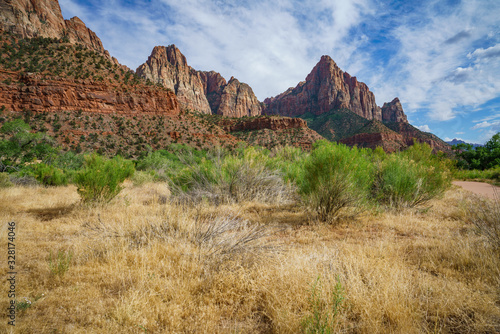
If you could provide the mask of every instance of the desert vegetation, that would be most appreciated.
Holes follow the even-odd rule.
[[[455,178],[465,180],[477,180],[491,183],[499,185],[500,181],[500,133],[496,133],[484,146],[474,147],[469,144],[459,144],[453,146],[456,156],[456,164],[457,168],[454,175]]]
[[[72,332],[114,332],[311,333],[491,333],[500,330],[500,256],[498,244],[498,203],[474,198],[450,185],[453,163],[441,156],[434,155],[426,144],[417,144],[402,152],[387,155],[381,150],[359,149],[324,141],[317,142],[309,153],[294,147],[267,149],[252,146],[227,149],[198,150],[186,145],[171,144],[133,159],[60,151],[49,137],[36,136],[19,121],[3,127],[0,185],[0,213],[2,224],[16,221],[17,301],[16,330],[27,333]],[[0,246],[6,248],[7,238],[5,233]],[[8,330],[6,322],[0,323],[1,329]],[[22,149],[29,146],[30,155]]]

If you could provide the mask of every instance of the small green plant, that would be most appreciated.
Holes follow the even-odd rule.
[[[342,309],[344,300],[344,291],[342,285],[338,276],[337,276],[335,285],[330,297],[331,301],[329,304],[327,295],[326,299],[323,295],[320,276],[318,276],[311,288],[311,294],[309,299],[310,309],[311,307],[310,313],[303,319],[301,324],[304,333],[308,334],[311,333],[316,333],[329,334],[335,332],[335,325],[338,315]]]
[[[48,263],[49,261],[49,267],[51,275],[56,276],[62,277],[68,271],[73,255],[74,254],[70,251],[67,252],[62,250],[59,250],[56,255],[50,252]]]
[[[16,310],[20,311],[24,311],[31,307],[32,302],[26,297],[24,297],[24,300],[16,302]]]
[[[76,173],[74,177],[74,181],[78,188],[77,190],[81,197],[84,203],[98,203],[96,202],[106,203],[112,200],[122,189],[120,185],[126,178],[130,177],[134,174],[135,170],[132,162],[126,160],[118,156],[108,160],[95,153],[86,157],[84,168]]]

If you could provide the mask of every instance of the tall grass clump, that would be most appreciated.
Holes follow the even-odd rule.
[[[265,167],[269,159],[267,153],[253,147],[249,147],[236,154],[230,154],[221,150],[213,151],[207,158],[203,158],[199,163],[186,165],[172,180],[173,188],[177,193],[178,197],[196,202],[206,200],[214,204],[233,203],[239,203],[247,201],[259,201],[267,203],[276,203],[287,202],[291,197],[293,193],[290,186],[283,181],[282,175],[278,170]]]
[[[353,216],[358,213],[365,203],[369,195],[373,174],[373,165],[368,157],[368,153],[364,149],[350,148],[342,144],[338,144],[325,141],[318,141],[310,155],[304,162],[302,174],[297,179],[299,190],[305,201],[318,214],[319,220],[330,221],[348,213]]]
[[[474,224],[479,234],[484,236],[496,251],[500,252],[500,195],[496,189],[494,191],[494,198],[492,199],[481,198],[477,196],[472,197],[467,203],[466,208],[466,220],[470,223]]]
[[[98,203],[96,202],[106,203],[112,200],[122,189],[120,185],[125,179],[133,175],[135,170],[132,162],[126,160],[118,156],[111,159],[107,159],[96,154],[93,154],[86,157],[84,167],[74,175],[74,182],[78,188],[78,192],[84,203]]]
[[[393,208],[414,207],[421,205],[442,194],[449,187],[451,180],[448,161],[432,154],[432,150],[429,145],[416,143],[406,151],[388,156],[377,163],[377,170],[374,185],[375,197],[383,204]]]
[[[13,186],[13,184],[10,180],[9,174],[5,172],[0,172],[0,188],[7,188]]]
[[[335,285],[329,296],[324,296],[325,292],[322,287],[319,275],[311,289],[311,294],[309,298],[310,309],[310,314],[303,318],[302,323],[301,323],[303,332],[307,334],[315,334],[319,333],[324,334],[328,334],[335,333],[335,326],[337,319],[339,313],[342,309],[344,301],[344,289],[338,277],[337,277]],[[327,301],[330,296],[331,301]]]

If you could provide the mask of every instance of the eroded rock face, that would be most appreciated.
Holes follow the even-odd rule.
[[[385,122],[402,122],[407,123],[407,117],[404,113],[403,108],[398,98],[393,99],[390,103],[384,103],[383,107],[381,108],[382,114],[382,121]]]
[[[154,83],[159,83],[175,92],[177,96],[181,108],[197,111],[208,115],[212,112],[208,101],[206,97],[204,85],[200,74],[189,66],[184,56],[174,44],[167,47],[161,46],[156,46],[145,64],[143,64],[137,68],[136,73],[141,77],[148,79]]]
[[[212,71],[208,72],[196,71],[188,65],[185,57],[174,44],[167,47],[161,46],[155,47],[147,62],[139,67],[136,71],[138,75],[155,83],[159,83],[175,92],[182,108],[196,111],[207,114],[218,114],[230,117],[255,116],[261,114],[262,107],[250,87],[234,78],[227,82],[219,73]]]
[[[44,79],[39,75],[31,74],[23,75],[13,72],[0,70],[0,80],[20,81],[24,85],[14,84],[7,85],[3,81],[0,85],[0,105],[4,105],[8,110],[15,111],[30,110],[34,112],[81,111],[102,113],[137,114],[143,113],[166,114],[179,114],[180,110],[174,93],[163,89],[154,89],[130,91],[124,91],[117,85],[98,83],[88,79],[70,81],[66,79],[53,77],[49,79]]]
[[[57,0],[2,0],[0,3],[0,28],[22,38],[44,37],[57,38],[67,37],[72,44],[79,43],[93,50],[104,54],[110,59],[109,53],[105,50],[100,39],[76,16],[69,20],[64,20],[59,4]]]
[[[308,113],[319,115],[327,112],[333,109],[348,109],[361,116],[367,119],[383,121],[382,109],[376,105],[374,94],[370,91],[366,84],[359,82],[356,78],[341,70],[329,56],[323,56],[320,61],[313,69],[307,77],[305,81],[299,83],[295,88],[291,88],[276,97],[266,99],[264,102],[266,106],[265,111],[266,114],[277,114],[287,116],[298,116]],[[391,118],[390,112],[393,110],[386,107],[386,117]]]
[[[220,115],[231,117],[257,116],[260,115],[262,110],[259,102],[255,96],[251,87],[244,83],[240,83],[236,78],[232,77],[227,85],[223,88],[221,96],[221,101],[216,113]]]

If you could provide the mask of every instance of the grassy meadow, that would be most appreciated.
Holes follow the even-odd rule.
[[[287,196],[271,201],[262,197],[217,203],[206,199],[193,202],[177,200],[169,182],[126,182],[121,192],[108,203],[83,203],[77,187],[72,185],[54,187],[32,186],[11,186],[0,190],[1,249],[7,249],[7,222],[16,221],[17,311],[15,333],[359,333],[494,333],[500,331],[500,258],[498,249],[469,221],[471,196],[459,188],[449,188],[441,195],[426,201],[425,206],[393,208],[381,205],[372,206],[354,215],[342,215],[335,220],[323,220],[318,212],[302,202]],[[1,284],[2,305],[7,305],[7,284]],[[2,316],[1,332],[14,332]],[[7,268],[1,266],[1,276],[7,277]]]

